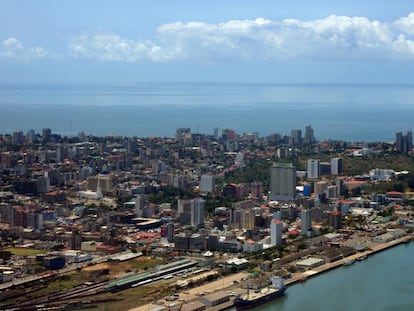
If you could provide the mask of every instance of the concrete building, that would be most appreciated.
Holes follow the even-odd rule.
[[[271,245],[274,246],[278,246],[282,245],[282,222],[279,220],[272,220],[271,225]]]
[[[204,225],[204,216],[205,202],[206,201],[201,198],[197,198],[192,200],[191,209],[191,225],[195,227],[203,227]]]
[[[295,130],[291,130],[291,135],[290,139],[291,139],[290,143],[293,145],[300,145],[302,142],[302,131],[299,129],[293,129]]]
[[[320,160],[314,159],[309,159],[307,162],[307,178],[310,179],[318,179],[320,176]]]
[[[243,245],[243,252],[250,253],[257,252],[263,250],[263,244],[258,242],[256,242],[250,239],[248,239]]]
[[[251,190],[251,197],[259,201],[261,201],[263,193],[263,183],[259,181],[255,181],[250,184]]]
[[[306,126],[305,129],[304,143],[309,144],[315,143],[314,132],[311,126],[309,125],[310,126]]]
[[[396,151],[405,154],[410,154],[412,151],[413,144],[412,135],[412,131],[408,131],[406,135],[403,135],[402,132],[397,132],[396,135]]]
[[[343,169],[343,160],[340,158],[332,158],[331,161],[331,175],[342,175]]]
[[[296,167],[289,163],[290,164],[284,163],[286,164],[276,164],[271,167],[270,172],[270,191],[269,200],[274,201],[288,201],[296,199]]]
[[[215,180],[213,175],[202,175],[200,181],[200,193],[203,194],[208,194],[208,193],[212,194],[214,193],[215,185]]]
[[[309,236],[311,233],[312,229],[311,214],[311,210],[309,209],[302,209],[301,212],[301,234],[307,236]]]
[[[335,230],[341,229],[342,227],[342,216],[340,211],[333,211],[329,213],[328,218],[328,225],[332,227]]]

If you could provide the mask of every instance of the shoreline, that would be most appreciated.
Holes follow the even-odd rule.
[[[379,243],[366,250],[338,260],[333,262],[327,263],[301,273],[298,273],[293,277],[285,281],[285,285],[288,287],[297,283],[299,283],[316,276],[344,265],[345,262],[354,261],[364,257],[368,257],[385,250],[404,243],[409,242],[414,240],[414,234],[407,234],[407,235],[389,242],[383,243]],[[233,287],[232,280],[236,280],[246,273],[244,271],[223,279],[214,281],[208,284],[188,290],[188,294],[180,293],[180,297],[185,298],[184,306],[190,302],[195,301],[199,298],[194,296],[194,293],[204,291],[207,285],[210,291],[213,288],[218,292],[232,287],[232,291],[241,291],[242,289],[238,287],[236,288]],[[218,311],[229,310],[234,307],[233,298],[229,301],[213,307],[208,307],[204,310],[211,311]],[[147,304],[142,306],[131,309],[130,310],[138,311],[151,310],[157,306],[153,304]]]
[[[366,256],[368,257],[385,250],[404,243],[412,241],[414,238],[414,234],[409,234],[403,237],[384,243],[379,243],[370,248],[369,249],[338,260],[333,262],[327,263],[313,269],[305,271],[290,279],[285,282],[286,286],[288,287],[299,282],[302,282],[307,279],[316,276],[320,274],[334,269],[344,265],[344,263],[361,259]]]

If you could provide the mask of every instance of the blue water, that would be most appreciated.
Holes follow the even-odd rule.
[[[81,131],[97,135],[164,136],[173,137],[177,127],[191,127],[193,132],[212,133],[214,128],[233,128],[239,133],[257,131],[262,136],[274,133],[288,133],[297,128],[304,130],[305,125],[312,125],[317,139],[339,139],[353,141],[394,141],[395,132],[411,130],[414,118],[414,86],[312,85],[238,84],[192,83],[143,83],[132,86],[66,86],[0,85],[0,133],[11,133],[18,130],[26,131],[31,128],[39,131],[45,127],[50,127],[56,133],[74,135]]]
[[[299,310],[338,311],[364,311],[368,310],[383,311],[407,311],[414,310],[414,271],[413,267],[414,249],[414,242],[395,247],[369,257],[366,261],[357,262],[351,266],[338,268],[309,279],[304,283],[289,287],[285,296],[268,304],[255,308],[254,311],[295,311]]]

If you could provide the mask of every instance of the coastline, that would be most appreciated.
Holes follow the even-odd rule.
[[[300,273],[295,274],[293,277],[286,280],[285,285],[288,287],[297,283],[302,282],[307,279],[321,274],[339,267],[343,266],[345,262],[353,261],[374,255],[375,254],[403,243],[409,242],[414,240],[414,233],[412,234],[408,234],[402,237],[389,242],[376,244],[369,249],[352,255],[330,263],[327,263],[313,269]],[[187,294],[180,293],[180,298],[185,299],[184,307],[189,302],[195,301],[199,298],[197,294],[203,291],[216,291],[218,292],[230,288],[235,292],[244,290],[240,286],[235,288],[232,281],[239,279],[247,273],[241,272],[233,275],[186,291]],[[230,310],[234,307],[232,297],[229,301],[213,307],[208,307],[204,310],[215,311]],[[157,306],[153,304],[147,304],[142,306],[130,309],[134,311],[143,311],[154,310]],[[175,308],[171,306],[170,310],[175,310]],[[165,310],[169,310],[167,307]]]
[[[361,259],[365,256],[369,257],[377,253],[393,247],[413,240],[414,238],[414,234],[409,234],[407,235],[389,242],[383,243],[379,243],[376,245],[365,251],[356,253],[352,255],[330,263],[327,263],[315,268],[298,274],[291,278],[286,281],[286,286],[290,286],[299,282],[302,282],[308,278],[316,276],[322,273],[326,272],[344,265],[344,263]]]

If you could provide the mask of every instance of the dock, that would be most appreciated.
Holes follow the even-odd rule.
[[[296,273],[290,278],[285,281],[285,285],[289,286],[305,280],[344,265],[345,262],[353,261],[374,255],[374,254],[403,243],[404,243],[414,240],[414,234],[410,234],[386,243],[379,243],[366,250],[338,260],[333,262],[327,263],[301,273]],[[185,306],[185,302],[197,300],[202,292],[212,292],[229,289],[230,288],[236,292],[242,292],[245,290],[240,287],[240,285],[235,287],[235,281],[239,281],[247,276],[247,272],[241,272],[236,274],[223,278],[195,288],[190,289],[179,294],[180,300],[184,301],[183,305]],[[204,310],[211,311],[217,311],[226,310],[232,307],[234,298],[232,296],[229,301],[213,307],[208,307]],[[155,310],[158,305],[152,304],[148,304],[133,309],[130,311],[142,311]],[[169,310],[167,306],[165,310]]]

